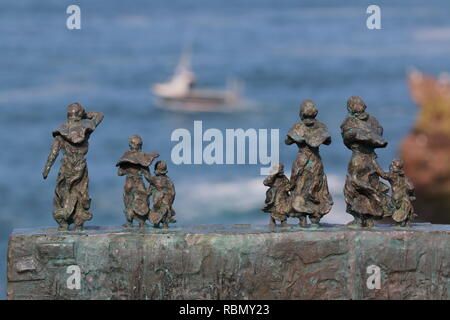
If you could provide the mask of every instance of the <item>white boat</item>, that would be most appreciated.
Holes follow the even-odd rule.
[[[240,100],[239,93],[239,86],[237,82],[230,82],[226,90],[198,89],[195,88],[196,79],[194,74],[191,70],[190,56],[187,54],[183,54],[177,67],[175,73],[169,81],[162,83],[158,83],[152,86],[152,91],[154,95],[161,99],[161,106],[169,109],[187,111],[225,111],[235,109]]]

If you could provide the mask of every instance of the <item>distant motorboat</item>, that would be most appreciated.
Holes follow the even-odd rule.
[[[223,111],[235,109],[241,99],[239,94],[240,86],[236,81],[229,82],[227,86],[226,90],[200,89],[194,88],[196,81],[195,76],[190,67],[190,58],[188,54],[183,54],[173,76],[169,81],[162,83],[158,83],[152,86],[152,90],[153,94],[162,100],[162,106],[168,109],[187,111]]]

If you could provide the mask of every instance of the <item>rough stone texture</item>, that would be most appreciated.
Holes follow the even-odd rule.
[[[8,262],[8,299],[15,299],[450,299],[450,225],[415,224],[413,228],[402,230],[396,228],[380,225],[371,230],[355,230],[340,226],[324,226],[317,230],[303,230],[298,227],[278,228],[272,230],[265,226],[233,225],[226,226],[216,225],[174,228],[167,230],[148,229],[144,231],[128,231],[118,227],[92,228],[82,232],[58,232],[54,229],[31,229],[15,230],[9,239]],[[367,267],[374,264],[381,268],[381,289],[368,290],[366,283],[368,276]],[[66,272],[69,265],[78,265],[81,270],[81,289],[67,289],[67,280],[70,275]]]

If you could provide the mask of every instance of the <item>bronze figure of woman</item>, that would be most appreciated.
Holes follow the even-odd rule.
[[[318,112],[316,105],[312,100],[304,100],[301,105],[300,112],[301,121],[295,124],[289,131],[285,140],[286,145],[296,144],[299,149],[297,157],[292,166],[290,179],[291,189],[291,200],[292,210],[289,216],[299,218],[299,225],[302,227],[307,227],[307,216],[313,225],[318,226],[321,218],[331,210],[333,202],[328,186],[327,179],[321,157],[320,158],[319,149],[322,144],[327,145],[331,144],[331,137],[326,126],[320,121],[316,119]]]
[[[155,158],[159,156],[159,154],[155,153],[148,154],[141,151],[143,143],[141,137],[138,135],[134,135],[129,138],[129,146],[130,150],[124,153],[120,160],[117,163],[119,176],[126,176],[123,199],[125,208],[124,211],[126,219],[125,227],[131,227],[135,218],[138,221],[140,228],[144,228],[147,219],[150,211],[149,197],[150,195],[147,187],[145,186],[143,178],[145,178],[149,183],[151,180],[151,176],[149,167]]]
[[[46,179],[50,170],[59,154],[62,150],[63,156],[57,179],[53,204],[53,216],[59,225],[59,230],[68,230],[70,225],[74,223],[74,229],[79,230],[83,228],[84,223],[92,218],[92,214],[89,212],[91,200],[88,193],[88,170],[85,157],[88,151],[88,141],[90,136],[103,119],[103,114],[99,112],[86,112],[80,103],[71,103],[67,109],[67,121],[62,124],[58,129],[53,132],[54,139],[51,148],[46,164],[42,173],[44,179]]]
[[[376,118],[366,112],[366,106],[363,100],[357,96],[352,96],[347,103],[348,115],[341,126],[341,132],[344,143],[348,149],[352,150],[352,156],[348,166],[348,171],[344,188],[344,194],[347,207],[347,212],[353,216],[354,220],[348,226],[365,227],[370,228],[374,226],[374,221],[387,216],[391,216],[395,208],[389,195],[389,187],[380,180],[382,170],[376,160],[377,156],[375,152],[375,148],[382,148],[386,147],[387,143],[383,138],[383,129]]]

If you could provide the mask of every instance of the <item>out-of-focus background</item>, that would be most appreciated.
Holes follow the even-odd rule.
[[[450,64],[450,2],[446,0],[376,1],[381,8],[382,30],[370,30],[366,27],[367,9],[372,1],[351,0],[315,1],[235,0],[169,1],[1,0],[0,7],[0,297],[5,298],[7,239],[13,228],[55,226],[51,213],[55,179],[60,164],[57,160],[48,179],[44,181],[41,174],[52,141],[51,132],[66,119],[66,105],[77,100],[89,110],[105,112],[105,120],[91,137],[88,158],[93,219],[85,225],[116,225],[124,223],[122,198],[123,177],[117,177],[115,164],[127,147],[127,138],[133,134],[140,134],[144,141],[144,152],[158,151],[169,164],[169,175],[176,184],[177,194],[175,207],[180,224],[235,223],[265,223],[269,217],[260,211],[266,195],[258,165],[173,165],[170,160],[171,149],[176,144],[169,139],[175,128],[193,129],[193,120],[202,120],[204,128],[280,129],[280,160],[285,163],[288,175],[297,151],[296,147],[283,145],[284,135],[292,124],[298,120],[299,101],[312,98],[319,107],[319,119],[328,124],[334,143],[320,150],[336,205],[323,222],[342,223],[349,221],[341,193],[350,153],[342,143],[339,127],[346,114],[346,99],[353,94],[362,96],[368,107],[368,112],[377,117],[384,127],[389,146],[378,151],[380,164],[386,169],[392,159],[403,151],[408,172],[418,187],[418,205],[422,219],[436,223],[449,223],[449,156],[450,98],[447,72]],[[158,108],[148,86],[167,80],[172,74],[187,43],[191,46],[192,64],[199,86],[211,88],[222,88],[227,78],[237,78],[246,86],[243,95],[251,104],[251,108],[227,113],[185,113]],[[66,9],[71,3],[81,7],[81,30],[68,30]]]

